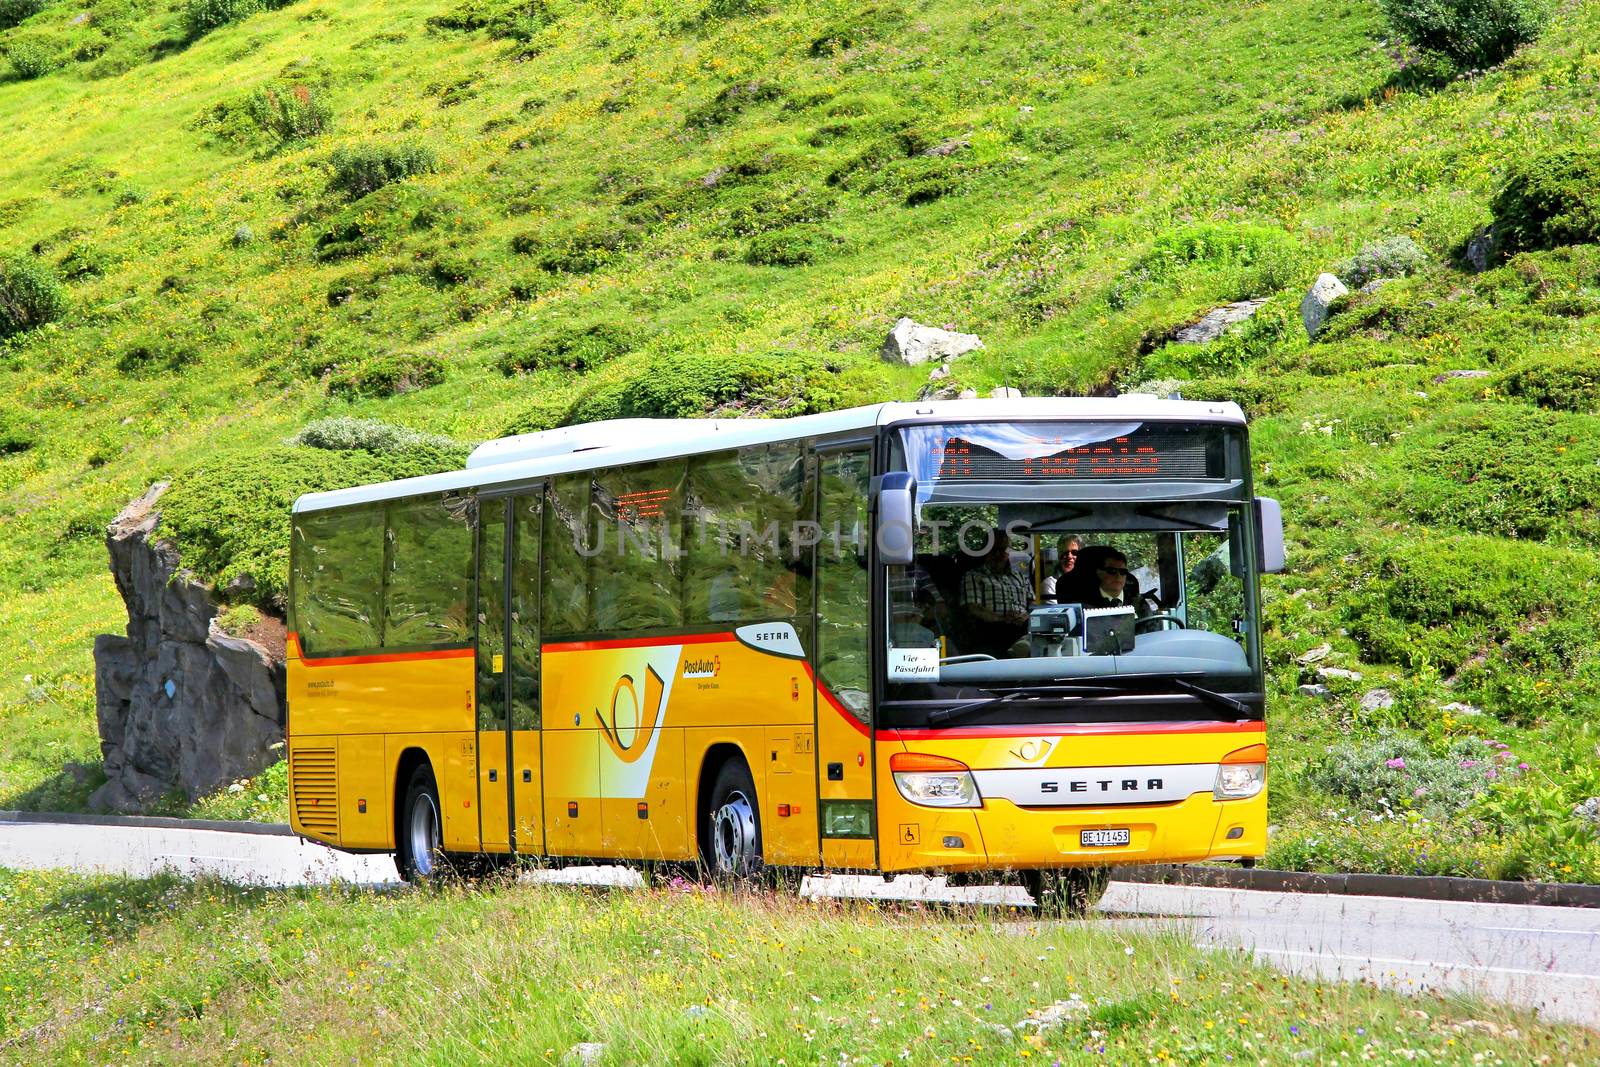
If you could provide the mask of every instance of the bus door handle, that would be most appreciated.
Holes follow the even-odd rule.
[[[530,768],[524,768],[522,771],[522,781],[525,783],[532,783],[532,773]]]

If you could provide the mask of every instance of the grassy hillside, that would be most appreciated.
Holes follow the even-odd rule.
[[[122,625],[99,534],[117,508],[159,476],[220,486],[281,465],[283,440],[316,417],[367,416],[464,441],[616,414],[783,414],[916,394],[926,375],[879,363],[875,348],[900,314],[981,334],[988,347],[954,365],[957,385],[1060,395],[1177,380],[1186,396],[1237,398],[1255,418],[1259,482],[1286,503],[1294,568],[1268,587],[1275,702],[1275,862],[1600,880],[1600,846],[1570,809],[1600,791],[1596,421],[1600,251],[1593,243],[1524,252],[1475,275],[1459,259],[1512,168],[1600,132],[1600,11],[1566,4],[1542,38],[1497,69],[1433,85],[1401,72],[1376,3],[1020,2],[997,9],[951,2],[527,2],[153,5],[50,3],[0,36],[11,70],[0,91],[0,255],[15,254],[62,280],[60,317],[0,342],[0,633],[11,666],[0,679],[0,807],[77,805],[96,778],[90,636]],[[1309,281],[1375,242],[1404,237],[1421,249],[1405,278],[1353,297],[1309,343],[1295,313]],[[1166,334],[1220,303],[1268,298],[1248,328],[1206,346],[1163,345]],[[1361,671],[1324,701],[1295,694],[1320,665]],[[194,533],[220,543],[238,531],[204,529],[207,500],[193,500]],[[1363,711],[1360,696],[1381,684],[1394,703]],[[1365,830],[1330,832],[1328,812]]]
[[[1339,1058],[1447,1063],[1579,1063],[1593,1061],[1600,1040],[1586,1030],[1535,1023],[1526,1014],[1468,1001],[1405,998],[1360,985],[1320,985],[1274,975],[1235,953],[1200,951],[1178,934],[1114,930],[1108,923],[1025,924],[1008,914],[969,914],[963,923],[913,910],[671,890],[607,894],[513,885],[468,892],[377,894],[338,890],[274,892],[162,879],[139,882],[0,872],[0,1057],[10,1062],[315,1063],[577,1063],[579,1044],[602,1043],[597,1064],[870,1063],[1330,1063]]]

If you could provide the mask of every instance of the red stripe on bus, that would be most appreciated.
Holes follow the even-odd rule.
[[[828,687],[817,678],[809,661],[804,663],[804,668],[814,687],[824,702],[828,704],[853,728],[864,737],[871,739],[871,734],[867,726],[860,721],[831,691]]]
[[[627,648],[638,648],[711,643],[724,643],[736,640],[732,632],[694,634],[646,638],[628,638],[546,644],[541,647],[545,653]]]
[[[1265,733],[1265,724],[1260,722],[1226,723],[1193,721],[1186,722],[1051,724],[1028,730],[1017,725],[962,727],[933,729],[879,730],[878,738],[885,740],[997,739],[1026,738],[1043,736],[1169,734]]]
[[[301,665],[310,668],[380,663],[391,663],[442,659],[469,658],[475,655],[473,648],[413,652],[334,657],[308,657],[300,653]]]

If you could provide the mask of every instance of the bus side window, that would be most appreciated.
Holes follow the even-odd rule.
[[[591,478],[587,472],[554,478],[549,489],[544,524],[544,562],[541,599],[543,634],[571,634],[588,632],[591,628],[589,604],[589,575],[596,538],[589,505]]]
[[[804,498],[803,459],[798,445],[775,445],[693,457],[689,473],[685,623],[693,626],[711,622],[750,622],[793,617],[809,611],[808,560],[794,540]]]
[[[326,655],[338,652],[377,649],[381,643],[383,563],[383,505],[310,512],[295,517],[295,623],[301,648],[307,655]]]
[[[472,629],[468,606],[471,590],[472,534],[464,499],[429,498],[391,503],[387,512],[388,572],[384,586],[385,605],[384,648],[410,648],[463,645],[471,640]]]
[[[595,471],[593,505],[599,555],[590,565],[589,599],[595,630],[607,632],[676,627],[682,625],[682,522],[686,461],[676,460]]]

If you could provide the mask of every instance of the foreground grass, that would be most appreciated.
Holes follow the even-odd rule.
[[[1276,976],[1231,953],[1202,952],[1175,935],[1134,934],[1102,923],[1036,926],[1014,913],[949,914],[676,889],[610,894],[518,885],[381,894],[345,889],[264,891],[211,882],[90,878],[0,871],[0,1059],[11,1062],[139,1060],[157,1062],[560,1062],[578,1042],[604,1042],[603,1063],[1262,1062],[1417,1059],[1434,1062],[1594,1062],[1600,1039],[1586,1031],[1536,1024],[1523,1014],[1467,1002],[1408,999],[1356,985],[1323,985]],[[1063,1001],[1068,1004],[1055,1026],[1030,1025]]]

